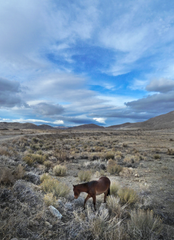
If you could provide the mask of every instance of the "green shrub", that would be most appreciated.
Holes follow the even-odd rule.
[[[136,192],[132,189],[126,187],[124,188],[119,189],[118,193],[119,199],[120,197],[120,202],[123,204],[127,204],[131,205],[135,204],[138,200],[138,196]]]
[[[53,172],[55,176],[62,176],[66,175],[67,168],[65,167],[67,166],[57,165],[53,168]]]
[[[90,170],[83,170],[78,172],[78,177],[81,182],[84,181],[90,181],[91,177],[92,174]]]

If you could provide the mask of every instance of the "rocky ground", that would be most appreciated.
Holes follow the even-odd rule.
[[[118,239],[174,239],[174,130],[158,130],[154,131],[130,130],[86,130],[84,131],[80,130],[49,131],[45,132],[39,131],[0,131],[0,180],[1,184],[0,193],[0,239]],[[120,189],[126,187],[135,191],[139,198],[133,206],[120,204],[119,197],[114,197],[117,201],[117,210],[115,213],[108,203],[103,204],[103,195],[97,196],[97,212],[93,211],[92,199],[87,202],[87,209],[83,212],[83,204],[85,193],[81,194],[77,200],[74,200],[73,193],[73,185],[80,182],[78,175],[81,170],[91,171],[91,179],[98,179],[100,176],[105,175],[110,178],[111,182],[117,184]],[[142,231],[140,235],[131,232],[131,221],[133,221],[133,211],[140,211],[153,211],[153,215],[154,219],[161,219],[161,231],[158,232],[154,229],[147,233],[147,229]],[[53,204],[47,204],[44,198],[46,194],[42,187],[41,176],[45,173],[65,185],[70,189],[69,194],[63,197],[56,197]],[[108,172],[108,167],[109,153],[113,159],[122,169],[119,174],[112,174]],[[55,176],[53,169],[58,164],[67,167],[66,174],[59,176]],[[31,156],[36,158],[30,163],[25,156]],[[43,158],[38,158],[39,154]],[[49,167],[46,162],[50,163]]]

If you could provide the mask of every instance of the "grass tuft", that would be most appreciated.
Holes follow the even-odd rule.
[[[107,171],[111,174],[117,174],[117,175],[122,171],[123,167],[117,164],[114,160],[110,159],[108,162]]]
[[[123,188],[122,188],[118,191],[118,195],[120,199],[121,204],[127,204],[131,205],[135,204],[138,200],[138,196],[136,192],[132,189],[125,187]]]
[[[78,172],[78,177],[81,182],[84,181],[90,181],[91,177],[92,174],[90,170],[83,170]]]
[[[128,233],[133,240],[138,239],[158,239],[158,237],[162,229],[162,221],[158,218],[154,217],[153,211],[147,210],[149,211],[137,210],[138,211],[133,210],[131,213],[131,219],[128,223]]]
[[[67,168],[65,167],[67,166],[57,165],[53,168],[53,172],[55,176],[62,176],[66,175]]]
[[[54,193],[52,194],[56,197],[64,197],[68,195],[70,190],[68,186],[64,183],[63,182],[59,182],[59,181],[53,178],[50,177],[46,179],[41,183],[41,187],[44,192],[49,193]]]

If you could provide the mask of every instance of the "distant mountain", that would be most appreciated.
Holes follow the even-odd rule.
[[[10,122],[0,122],[0,129],[44,129],[42,130],[50,129],[54,129],[54,128],[48,125],[42,124],[44,125],[38,125],[40,126],[30,123],[24,123],[12,122],[14,123]]]
[[[132,124],[128,122],[127,123],[121,124],[110,126],[107,128],[119,128],[128,127]]]
[[[96,125],[97,124],[83,124],[85,125],[74,126],[76,127],[71,127],[71,129],[93,129],[100,128],[100,129],[104,128],[104,127]]]
[[[173,111],[166,114],[160,115],[150,119],[143,122],[132,123],[128,123],[112,126],[109,127],[111,128],[124,128],[122,127],[129,128],[134,128],[151,129],[169,129],[174,128],[174,111]]]

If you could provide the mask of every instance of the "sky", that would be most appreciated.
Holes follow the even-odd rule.
[[[103,126],[108,126],[130,122],[139,122],[174,110],[174,1],[153,0],[67,0],[63,1],[59,0],[0,0],[0,122],[28,122],[36,124],[48,124],[52,126],[74,126],[91,123]]]

